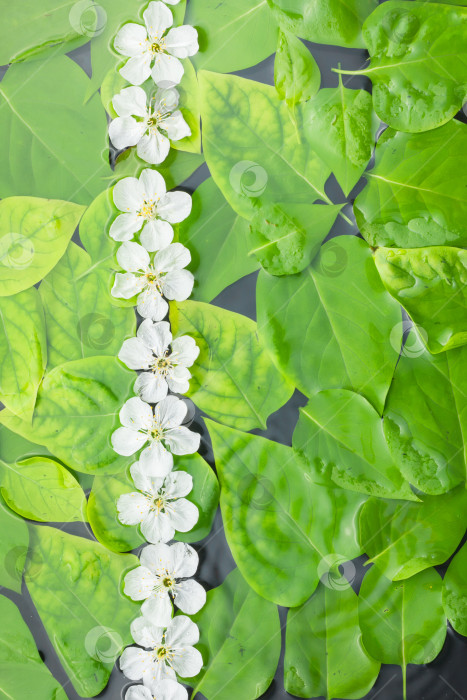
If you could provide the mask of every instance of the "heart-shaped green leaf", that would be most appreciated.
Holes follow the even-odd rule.
[[[467,636],[467,594],[466,590],[467,566],[467,544],[464,545],[455,556],[449,566],[443,581],[443,593],[442,598],[445,611],[450,623],[458,633]]]

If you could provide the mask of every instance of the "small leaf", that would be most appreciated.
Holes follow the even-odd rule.
[[[306,46],[296,37],[292,34],[281,31],[279,35],[279,40],[275,59],[274,70],[275,86],[280,98],[285,101],[290,108],[301,102],[305,102],[318,92],[321,81],[321,76],[319,68],[313,56]]]
[[[443,583],[443,606],[450,623],[456,631],[463,636],[467,636],[467,593],[466,589],[467,567],[467,544],[464,544],[452,560],[445,575]]]
[[[246,317],[217,307],[198,302],[172,303],[170,315],[174,335],[188,334],[194,338],[200,349],[200,355],[191,370],[192,374],[188,395],[201,410],[215,419],[243,430],[258,428],[265,429],[268,416],[287,402],[294,388],[281,376],[258,340],[256,324]]]
[[[25,566],[29,543],[29,535],[28,528],[24,520],[10,510],[0,495],[0,529],[2,533],[0,540],[0,586],[11,589],[18,593],[21,593],[21,585],[24,566]]]
[[[201,632],[200,641],[197,646],[202,653],[204,665],[199,675],[189,681],[194,688],[192,699],[200,693],[208,700],[232,700],[232,698],[257,698],[265,693],[272,682],[279,659],[281,644],[281,633],[279,617],[276,606],[257,595],[245,582],[237,568],[229,574],[221,585],[207,593],[207,603],[200,612],[193,617]]]

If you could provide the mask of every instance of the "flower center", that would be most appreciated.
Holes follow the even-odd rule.
[[[153,510],[155,510],[158,514],[165,511],[165,500],[160,496],[157,497],[153,499]]]
[[[155,359],[152,369],[153,373],[161,375],[165,377],[173,367],[172,362],[166,357],[160,357]]]
[[[164,37],[159,39],[156,35],[153,40],[150,46],[150,50],[153,55],[155,55],[159,53],[163,53],[165,49],[165,41]]]
[[[174,579],[169,576],[166,576],[166,577],[162,579],[162,584],[165,588],[170,589],[171,589],[174,587],[175,583]]]
[[[144,203],[140,210],[138,211],[138,215],[143,217],[146,220],[151,220],[156,218],[157,209],[155,203],[151,200]]]
[[[155,648],[155,651],[156,655],[159,660],[167,660],[169,656],[169,651],[167,647],[165,646],[160,646]]]
[[[162,428],[157,424],[153,427],[152,427],[149,433],[150,438],[154,441],[160,441],[163,437],[164,433]]]

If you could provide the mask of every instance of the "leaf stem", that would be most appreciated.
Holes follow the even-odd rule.
[[[407,700],[407,667],[405,663],[404,663],[402,667],[402,671],[403,689],[403,700]]]
[[[351,219],[344,214],[345,213],[339,212],[339,216],[347,223],[352,226],[354,225]]]
[[[354,71],[344,70],[343,70],[339,68],[331,68],[332,71],[342,75],[362,75],[366,73],[368,69]]]

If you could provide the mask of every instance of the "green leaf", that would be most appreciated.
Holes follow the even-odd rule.
[[[0,540],[0,586],[11,589],[18,593],[21,593],[22,576],[28,550],[29,540],[29,535],[28,528],[24,520],[10,510],[0,495],[0,529],[2,533]]]
[[[32,552],[27,563],[25,578],[30,594],[50,639],[77,693],[85,697],[93,697],[101,692],[106,686],[115,661],[126,645],[131,644],[130,624],[137,615],[139,606],[121,594],[122,580],[127,571],[138,565],[138,559],[132,555],[118,555],[110,552],[96,542],[67,534],[57,529],[44,526],[30,526]]]
[[[106,114],[97,95],[85,103],[85,94],[89,84],[89,80],[83,70],[70,58],[63,56],[41,62],[34,66],[34,76],[31,80],[31,65],[27,63],[12,64],[0,85],[0,127],[3,137],[0,147],[0,160],[10,165],[1,169],[0,176],[0,196],[25,195],[76,201],[81,204],[88,204],[105,186],[104,178],[112,173],[109,162]]]
[[[277,41],[277,27],[265,0],[255,0],[254,4],[249,0],[238,0],[233,3],[228,0],[190,0],[187,7],[185,23],[195,26],[199,34],[200,52],[192,58],[196,69],[209,69],[224,73],[234,72],[255,65],[275,52]]]
[[[435,128],[449,121],[460,109],[467,96],[465,69],[467,56],[464,38],[467,24],[467,9],[437,3],[409,2],[402,0],[391,0],[378,6],[363,25],[363,37],[371,58],[370,66],[355,73],[369,76],[373,83],[373,102],[375,111],[382,121],[399,131],[420,132]]]
[[[456,631],[463,636],[467,636],[467,593],[465,584],[467,576],[467,544],[464,544],[452,560],[444,577],[442,598],[445,611],[450,623]]]
[[[286,210],[283,206],[264,204],[252,218],[250,239],[253,246],[249,254],[255,256],[266,271],[273,275],[281,276],[295,274],[302,271],[316,255],[334,223],[343,205],[297,204],[287,205]]]
[[[49,451],[42,445],[35,444],[18,434],[9,430],[5,426],[0,423],[0,460],[8,463],[12,463],[27,458],[35,456],[51,456]]]
[[[33,287],[10,297],[0,297],[0,398],[8,408],[26,420],[31,420],[38,390],[47,361],[47,347],[44,314],[37,289]]]
[[[423,496],[422,503],[411,503],[371,498],[364,504],[360,517],[360,536],[363,549],[370,558],[370,562],[375,563],[385,576],[392,580],[406,579],[423,570],[444,563],[452,554],[464,536],[467,511],[467,494],[463,485],[448,493],[440,496]]]
[[[266,429],[267,417],[287,402],[293,391],[292,385],[284,379],[272,363],[258,339],[256,324],[246,317],[220,308],[199,302],[186,301],[181,303],[172,303],[170,315],[174,336],[188,334],[194,338],[200,349],[200,354],[193,368],[188,395],[201,410],[215,419],[243,430],[258,428]]]
[[[73,475],[56,461],[45,457],[34,457],[13,463],[0,462],[0,491],[6,503],[12,510],[26,518],[38,521],[48,522],[67,522],[82,521],[86,505],[86,499],[83,491]]]
[[[361,33],[362,23],[377,5],[378,0],[267,0],[277,21],[284,29],[305,39],[317,43],[335,45],[354,48],[365,48]]]
[[[306,46],[295,35],[282,31],[279,34],[279,40],[275,58],[274,73],[275,86],[280,98],[285,101],[290,108],[297,104],[306,101],[318,92],[321,81],[321,76],[319,68],[313,56]]]
[[[254,435],[243,433],[206,420],[211,438],[221,487],[221,508],[227,540],[237,565],[250,586],[263,597],[280,605],[293,607],[301,604],[313,593],[322,574],[329,569],[329,562],[334,562],[336,553],[341,562],[357,557],[361,552],[357,539],[357,526],[358,512],[365,497],[336,488],[328,489],[313,483],[308,472],[303,469],[290,448]]]
[[[139,528],[124,525],[118,520],[116,503],[121,494],[135,492],[135,486],[127,473],[111,476],[95,477],[92,490],[89,496],[87,514],[94,534],[98,540],[108,548],[116,552],[127,552],[137,548],[147,540],[140,534]],[[193,478],[193,489],[186,498],[197,506],[199,511],[199,519],[195,527],[187,533],[176,532],[175,540],[185,542],[197,542],[205,538],[210,532],[219,501],[219,485],[214,472],[199,454],[185,455],[177,464],[177,470],[188,472]]]
[[[40,700],[66,700],[67,696],[58,682],[43,663],[38,651],[33,637],[15,604],[4,596],[0,596],[0,614],[2,621],[2,628],[0,634],[0,655],[1,697],[7,700],[22,700],[27,697],[40,698]]]
[[[31,197],[11,197],[0,201],[0,296],[10,296],[31,287],[43,278],[57,263],[63,255],[85,208],[67,201],[48,200]]]
[[[354,210],[359,229],[371,246],[379,246],[413,248],[434,245],[451,245],[462,246],[467,244],[467,178],[464,171],[463,155],[467,148],[467,125],[454,120],[439,128],[422,134],[409,134],[387,129],[376,144],[376,166],[364,175],[369,181],[355,201]]]
[[[190,59],[186,59],[183,63],[184,67],[184,74],[180,83],[176,88],[180,95],[180,109],[187,123],[191,130],[191,136],[172,142],[172,147],[177,150],[184,151],[196,154],[201,154],[201,139],[200,108],[199,87],[196,72]]]
[[[392,300],[380,281],[370,250],[363,240],[350,236],[343,236],[326,242],[312,265],[299,275],[277,279],[261,272],[257,283],[257,303],[258,327],[261,339],[276,364],[301,392],[308,396],[322,389],[342,387],[360,392],[370,400],[378,411],[382,412],[386,396],[398,357],[402,338],[400,307]]]
[[[130,394],[130,387],[134,380],[134,373],[123,368],[116,358],[106,357],[94,357],[67,363],[55,368],[47,374],[39,390],[32,427],[21,421],[6,410],[0,412],[0,421],[9,429],[46,446],[56,457],[77,471],[94,474],[99,473],[111,474],[121,471],[129,462],[115,453],[110,443],[111,433],[119,426],[118,413]]]
[[[467,343],[467,322],[465,313],[467,296],[467,250],[441,246],[434,246],[429,248],[399,249],[379,248],[375,253],[375,262],[384,284],[390,293],[405,309],[416,325],[421,338],[431,353],[438,353]]]
[[[116,356],[126,338],[134,336],[136,328],[136,318],[132,307],[120,308],[114,306],[111,302],[109,272],[103,267],[95,268],[87,252],[71,242],[66,253],[58,264],[41,283],[40,288],[41,297],[44,305],[47,327],[48,355],[48,370],[65,362],[88,357],[109,355]]]
[[[389,392],[384,412],[384,430],[390,451],[405,478],[422,491],[431,495],[445,493],[466,479],[466,467],[464,453],[464,438],[467,434],[467,389],[465,371],[467,348],[463,347],[435,355],[426,351],[416,332],[412,329],[406,340]]]
[[[168,190],[175,188],[189,178],[204,162],[204,156],[196,153],[190,153],[183,151],[178,151],[172,148],[166,160],[158,167],[158,171],[164,177]],[[122,177],[130,176],[139,177],[143,169],[147,168],[148,164],[137,157],[135,148],[131,148],[126,150],[117,157],[115,168],[115,176]]]
[[[358,615],[358,597],[343,577],[340,584],[334,588],[330,585],[320,584],[317,590],[307,602],[298,609],[290,610],[287,619],[286,646],[284,666],[285,690],[292,695],[305,698],[321,696],[328,698],[361,698],[367,694],[373,686],[379,673],[380,664],[371,658],[362,644]]]
[[[250,235],[248,222],[233,211],[225,199],[212,178],[208,178],[194,192],[192,198],[193,207],[190,216],[179,225],[178,240],[190,249],[192,261],[190,268],[196,278],[192,298],[197,301],[210,302],[225,288],[242,277],[256,270],[259,266],[256,260],[248,255],[250,247],[249,239]]]
[[[425,664],[433,661],[441,650],[446,636],[446,620],[441,601],[442,580],[435,569],[427,569],[404,581],[390,582],[374,565],[364,577],[359,594],[359,616],[363,637],[363,643],[368,652],[376,659],[384,663],[402,665],[404,678],[407,664]]]
[[[120,213],[114,205],[112,195],[112,187],[100,193],[86,210],[80,222],[79,229],[79,236],[84,247],[90,256],[93,264],[93,269],[101,268],[107,269],[111,272],[121,269],[116,260],[116,252],[119,244],[107,235],[103,235],[103,231],[108,231],[113,220]],[[112,277],[109,273],[109,287]]]
[[[311,397],[307,405],[300,409],[300,417],[293,436],[293,447],[311,471],[315,480],[325,484],[334,483],[343,488],[376,496],[417,501],[407,482],[403,479],[390,454],[384,437],[381,418],[364,397],[350,391],[341,389],[334,389],[320,392]]]
[[[279,616],[276,606],[260,597],[250,588],[242,577],[237,568],[229,574],[221,585],[208,592],[206,605],[193,619],[198,624],[201,634],[198,647],[202,654],[204,665],[199,675],[189,681],[194,688],[192,699],[200,692],[208,700],[230,700],[234,698],[257,698],[263,695],[272,683],[279,659],[281,644],[281,632]]]
[[[291,119],[290,110],[279,98],[274,87],[241,78],[202,71],[199,75],[203,129],[203,146],[207,164],[216,183],[227,200],[236,212],[249,220],[265,202],[279,205],[286,211],[291,204],[310,204],[318,200],[331,203],[324,191],[324,185],[331,172],[315,154],[306,142],[301,142],[299,131]],[[297,117],[301,117],[301,110],[297,109]]]
[[[329,88],[321,90],[304,108],[304,123],[305,135],[314,150],[333,172],[346,197],[347,197],[362,175],[372,155],[379,122],[373,110],[371,96],[367,91],[344,88],[341,77],[338,88]]]

